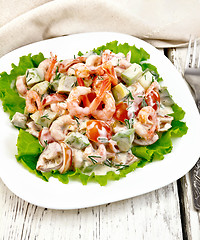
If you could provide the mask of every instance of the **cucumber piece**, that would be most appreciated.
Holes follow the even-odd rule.
[[[50,111],[52,110],[47,109],[45,110],[44,111],[42,115],[41,115],[39,111],[36,111],[34,114],[30,115],[31,119],[37,124],[43,127],[49,127],[53,121],[57,118],[57,113]]]
[[[144,73],[141,78],[138,79],[140,80],[138,80],[141,85],[142,85],[145,90],[148,89],[148,88],[151,84],[153,80],[154,82],[155,77],[152,75],[150,71],[148,71]]]
[[[74,76],[69,76],[65,75],[63,76],[62,76],[60,80],[59,80],[57,92],[62,93],[69,93],[73,88],[74,87],[77,80],[78,79]]]
[[[143,73],[142,68],[139,64],[133,63],[135,64],[132,64],[129,68],[122,72],[121,76],[124,82],[129,86],[131,85],[141,77]]]
[[[112,92],[116,102],[119,102],[120,101],[129,94],[129,90],[121,83],[118,84],[114,87],[112,88]]]
[[[90,143],[87,137],[84,135],[78,132],[70,132],[66,137],[64,141],[66,141],[64,142],[70,145],[70,146],[80,150],[81,149],[82,149],[88,146]]]
[[[175,103],[174,102],[167,89],[167,87],[163,87],[159,90],[161,102],[164,106],[171,106]]]
[[[46,93],[49,87],[50,83],[48,81],[44,81],[39,83],[38,83],[33,86],[30,90],[34,90],[34,91],[38,92],[38,94],[42,95]]]
[[[30,68],[32,69],[27,69],[25,76],[26,76],[26,82],[27,86],[33,86],[33,85],[42,81],[44,81],[44,71],[42,69],[38,68]]]
[[[27,120],[27,116],[24,115],[24,114],[17,112],[16,112],[12,118],[12,119],[11,121],[14,126],[24,129],[27,128],[26,125]]]
[[[50,86],[51,90],[57,92],[58,91],[59,81],[61,80],[56,79],[58,80],[53,80],[53,82],[51,82]]]
[[[134,138],[134,134],[135,130],[132,128],[133,129],[129,129],[121,131],[115,134],[112,138],[112,140],[116,141],[120,151],[122,152],[126,152],[131,148]]]

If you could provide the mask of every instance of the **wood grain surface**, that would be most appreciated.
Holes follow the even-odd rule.
[[[0,217],[0,239],[53,239],[97,239],[101,240],[114,239],[182,239],[182,230],[180,218],[179,198],[178,197],[177,184],[173,183],[165,187],[147,194],[126,200],[101,206],[77,210],[66,210],[66,211],[46,209],[32,205],[19,198],[9,191],[5,185],[0,180]]]
[[[199,240],[200,238],[200,212],[195,209],[193,203],[192,189],[190,180],[189,173],[179,180],[179,187],[181,206],[182,218],[182,222],[184,238],[190,240]],[[179,48],[175,49],[170,49],[167,51],[167,55],[169,59],[170,59],[177,69],[183,76],[184,72],[185,62],[187,52],[185,48]]]

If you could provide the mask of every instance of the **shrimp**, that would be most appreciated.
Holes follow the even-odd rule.
[[[27,84],[26,83],[26,79],[25,75],[23,76],[18,76],[16,82],[16,87],[18,91],[18,92],[21,96],[25,96],[28,90]]]
[[[96,97],[92,102],[90,106],[90,111],[92,112],[96,110],[100,104],[103,99],[105,94],[107,93],[105,92],[111,89],[111,84],[108,78],[107,78],[103,80],[99,88],[99,90]],[[96,86],[97,88],[99,87],[97,86]]]
[[[28,128],[27,130],[26,128],[27,133],[28,131],[29,133],[37,138],[39,137],[39,132],[41,131],[42,127],[41,126],[36,124],[34,121],[31,121],[26,124]]]
[[[82,107],[80,106],[81,102],[81,97],[86,95],[90,93],[91,91],[91,89],[87,87],[80,86],[76,86],[78,87],[73,88],[68,97],[67,102],[68,110],[71,116],[76,116],[81,117],[88,116],[90,113],[90,108],[88,107]]]
[[[67,114],[67,103],[65,102],[57,102],[59,103],[54,103],[50,104],[50,107],[51,111],[55,112],[56,113],[60,116],[66,114]]]
[[[87,96],[88,95],[84,95],[80,97],[82,98],[81,99],[82,101],[84,106],[87,107],[90,105],[90,102]],[[79,86],[85,86],[84,82],[82,78],[77,77],[77,81]]]
[[[41,114],[42,110],[42,104],[40,100],[40,98],[37,92],[33,90],[29,90],[27,93],[26,98],[26,108],[29,113],[33,113],[37,111],[38,110],[39,110]]]
[[[80,78],[88,78],[90,76],[90,72],[86,65],[83,63],[79,63],[73,66],[75,73],[76,76]]]
[[[110,120],[115,112],[116,107],[115,106],[115,101],[112,94],[106,91],[110,90],[111,86],[111,84],[108,78],[107,78],[103,80],[98,93],[97,94],[96,98],[94,99],[90,105],[90,111],[93,117],[97,118],[95,119],[106,120]],[[102,101],[105,105],[105,106],[103,109],[99,110],[97,109],[99,106]]]
[[[156,129],[157,131],[158,123],[157,116],[155,111],[152,107],[148,106],[144,107],[139,111],[137,118],[134,123],[134,127],[136,132],[138,135],[146,140],[150,140],[154,136]]]
[[[51,62],[50,58],[44,60],[39,64],[38,68],[43,70],[46,75],[46,73],[49,67]]]
[[[158,116],[158,130],[159,132],[163,132],[166,131],[172,127],[171,123],[173,119],[173,117],[171,116],[166,115],[164,116]]]
[[[145,95],[147,96],[153,91],[158,92],[159,90],[159,85],[157,81],[154,81],[149,87],[147,90]]]
[[[101,110],[96,109],[94,112],[91,112],[92,116],[97,119],[107,121],[105,120],[110,120],[114,114],[116,109],[115,105],[115,101],[112,94],[110,92],[106,92],[102,100],[102,101],[105,105],[103,109]]]
[[[131,60],[131,49],[127,54],[126,59],[129,63]]]
[[[104,76],[95,76],[93,80],[92,87],[95,91],[99,91],[100,88],[103,82],[104,78]]]
[[[52,93],[54,94],[47,95],[42,101],[42,103],[43,107],[44,107],[53,103],[64,102],[66,100],[66,96],[58,93]]]
[[[73,130],[73,131],[77,128],[77,124],[76,120],[73,120],[71,116],[69,114],[67,115],[63,115],[56,119],[52,124],[50,128],[51,136],[57,141],[63,141],[65,138],[69,130]]]
[[[82,56],[80,57],[79,57],[70,61],[70,62],[67,60],[65,60],[59,64],[59,72],[64,73],[66,73],[70,67],[74,65],[75,64],[87,62],[86,61],[87,58]]]
[[[104,70],[110,79],[111,82],[114,86],[118,84],[118,81],[117,76],[115,72],[114,67],[110,61],[103,63],[102,66]]]
[[[118,63],[118,59],[126,58],[124,57],[126,56],[122,53],[120,53],[116,54],[107,49],[108,50],[104,50],[104,52],[102,54],[102,61],[103,63],[108,61],[112,61],[112,63],[115,67]]]
[[[44,147],[48,146],[46,145],[55,141],[52,137],[50,132],[49,128],[45,127],[44,128],[43,127],[39,133],[38,139],[39,139],[40,144]]]
[[[91,55],[87,58],[86,63],[87,66],[92,66],[96,67],[100,65],[101,65],[102,60],[101,57],[102,56],[97,55]]]
[[[105,50],[102,55],[102,62],[104,63],[110,61],[113,66],[115,67],[119,66],[121,68],[125,69],[129,67],[130,67],[131,63],[130,62],[131,56],[131,52],[130,50],[127,54],[127,58],[123,53],[120,53],[116,54],[112,52],[109,50]]]
[[[57,56],[55,55],[54,57],[52,53],[50,53],[51,55],[50,63],[47,72],[46,70],[45,79],[46,81],[50,82],[51,78],[52,78],[54,69],[55,69],[55,65],[57,62]]]
[[[86,147],[84,152],[83,153],[83,159],[88,161],[94,164],[102,164],[105,160],[106,162],[107,154],[106,148],[104,144],[99,144],[98,147],[97,145],[98,149],[94,149],[94,148],[91,144],[87,147]]]
[[[49,143],[45,148],[41,155],[40,156],[37,163],[36,169],[40,171],[47,172],[51,171],[52,170],[60,170],[58,171],[62,174],[64,173],[71,167],[72,163],[72,151],[70,147],[68,146],[63,142],[62,143],[52,142],[54,143]]]

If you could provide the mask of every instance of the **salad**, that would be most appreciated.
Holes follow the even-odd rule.
[[[84,54],[80,52],[73,59],[69,58],[60,61],[57,56],[50,53],[50,57],[45,59],[43,54],[23,56],[20,61],[18,66],[13,65],[13,69],[9,75],[3,71],[0,81],[0,89],[4,110],[10,113],[11,123],[20,130],[17,144],[18,150],[17,160],[32,172],[46,180],[51,176],[56,177],[64,183],[68,183],[70,177],[78,176],[84,185],[91,179],[94,179],[102,185],[106,184],[108,180],[117,180],[138,167],[142,167],[148,162],[163,159],[163,155],[170,152],[172,148],[171,136],[181,137],[188,131],[185,123],[180,121],[184,116],[184,111],[175,104],[166,87],[161,85],[162,80],[157,71],[156,67],[147,62],[149,55],[144,50],[125,44],[119,44],[114,41]]]

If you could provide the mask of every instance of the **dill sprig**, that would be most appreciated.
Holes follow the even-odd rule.
[[[124,169],[130,166],[126,164],[115,164],[116,167],[120,167],[115,171],[119,171]]]
[[[44,114],[46,115],[41,116],[41,118],[45,118],[49,120],[50,120],[48,113]]]
[[[74,120],[76,120],[78,127],[80,126],[79,118],[75,116],[73,116]]]
[[[130,118],[132,119],[125,119],[124,121],[126,125],[128,128],[129,129],[133,128],[134,120],[134,118]]]
[[[107,143],[108,142],[108,138],[106,137],[98,137],[97,140],[101,143]]]
[[[101,156],[88,156],[88,157],[92,162],[94,165],[97,163],[99,162],[94,158],[101,158]]]

